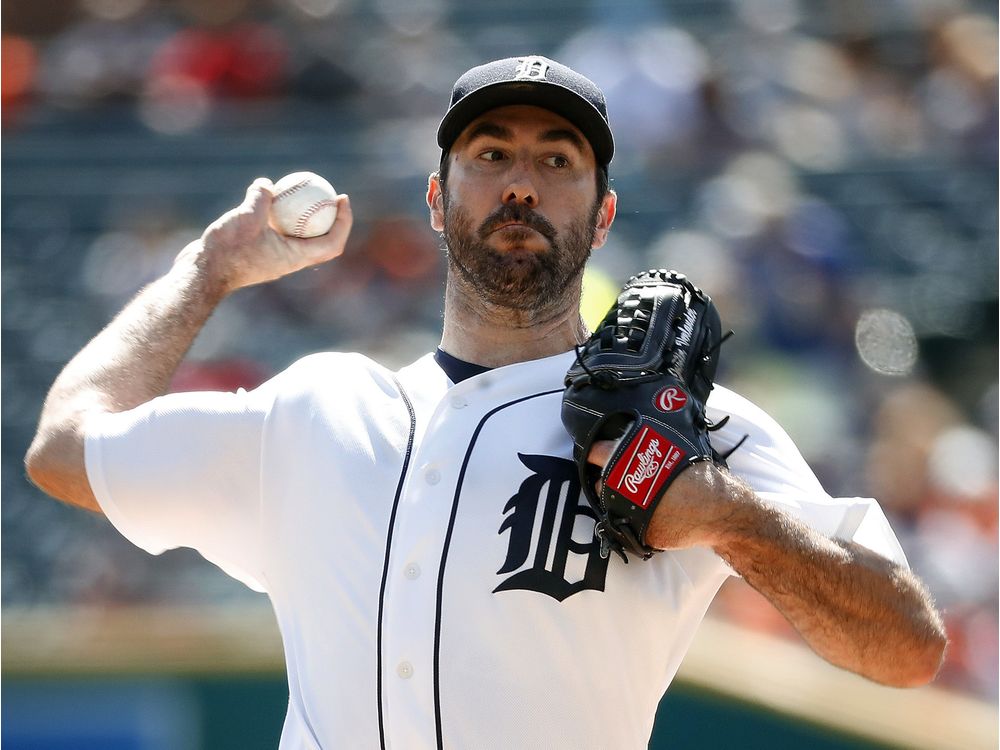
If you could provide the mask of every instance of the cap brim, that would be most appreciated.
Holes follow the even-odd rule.
[[[545,81],[505,81],[480,88],[464,97],[447,112],[439,126],[437,136],[438,145],[445,150],[450,149],[467,125],[489,110],[508,105],[529,105],[541,107],[560,115],[577,127],[592,146],[597,164],[604,166],[610,163],[614,150],[613,136],[603,116],[595,107],[575,92],[556,83]]]

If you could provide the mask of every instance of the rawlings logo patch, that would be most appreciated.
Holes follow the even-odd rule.
[[[683,408],[686,404],[688,399],[687,395],[683,390],[676,386],[668,386],[658,391],[654,397],[653,402],[654,407],[665,413],[669,413],[677,411]]]
[[[633,503],[645,509],[677,467],[678,463],[684,458],[685,452],[680,449],[657,432],[649,427],[643,427],[623,452],[622,456],[608,478],[608,486],[621,494]]]

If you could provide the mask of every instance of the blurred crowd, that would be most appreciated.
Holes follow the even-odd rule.
[[[610,173],[621,202],[611,242],[595,256],[585,282],[585,316],[597,321],[623,278],[644,267],[678,267],[711,293],[736,336],[725,351],[719,381],[757,401],[786,427],[831,494],[879,497],[910,560],[944,610],[952,643],[940,683],[994,699],[997,695],[998,634],[997,143],[997,11],[994,3],[959,0],[821,3],[814,0],[593,0],[582,2],[399,0],[41,1],[3,5],[3,300],[2,595],[4,606],[236,599],[251,595],[184,550],[151,559],[124,542],[101,520],[45,500],[25,480],[21,464],[45,391],[63,363],[214,217],[237,202],[252,178],[310,168],[351,194],[357,221],[347,254],[335,263],[235,296],[217,312],[174,381],[174,390],[252,387],[310,350],[357,350],[399,367],[436,345],[444,269],[441,251],[422,209],[426,175],[438,165],[434,132],[457,74],[487,59],[526,53],[547,54],[591,76],[606,92],[618,149]],[[779,634],[790,634],[786,622],[744,583],[731,581],[713,612]]]

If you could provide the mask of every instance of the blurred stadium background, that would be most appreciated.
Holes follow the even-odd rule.
[[[98,518],[45,499],[24,477],[22,462],[46,389],[67,359],[217,215],[239,202],[250,180],[309,168],[351,194],[357,222],[347,254],[336,263],[234,296],[215,315],[172,385],[179,391],[256,385],[306,352],[328,349],[361,351],[397,366],[436,345],[444,264],[422,202],[426,176],[438,164],[433,135],[454,78],[473,63],[516,54],[542,53],[568,63],[597,81],[607,93],[618,149],[611,173],[621,206],[610,244],[596,254],[587,281],[586,313],[593,321],[625,276],[644,267],[677,267],[712,293],[737,337],[728,345],[720,380],[756,400],[784,424],[832,494],[876,496],[890,516],[911,563],[944,609],[952,645],[935,688],[903,692],[878,688],[827,667],[800,647],[786,622],[743,583],[727,583],[681,678],[666,700],[652,747],[995,747],[998,670],[997,7],[986,0],[632,0],[461,2],[446,0],[174,0],[9,0],[2,7],[2,470],[3,742],[9,748],[274,748],[287,696],[279,645],[267,603],[186,550],[148,558]]]

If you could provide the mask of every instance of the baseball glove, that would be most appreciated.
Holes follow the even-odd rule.
[[[712,425],[705,416],[705,406],[717,368],[720,344],[732,333],[722,336],[720,316],[710,298],[678,272],[652,269],[634,276],[625,284],[617,300],[588,341],[577,352],[577,361],[566,375],[561,417],[574,442],[574,457],[579,469],[581,485],[598,518],[595,530],[604,558],[613,550],[627,562],[626,550],[648,560],[656,550],[645,542],[645,534],[656,507],[675,478],[692,463],[711,460],[724,465],[724,459],[711,448],[708,432],[725,424]],[[586,461],[595,440],[620,440],[603,472]],[[600,495],[595,488],[598,477],[603,481]]]

